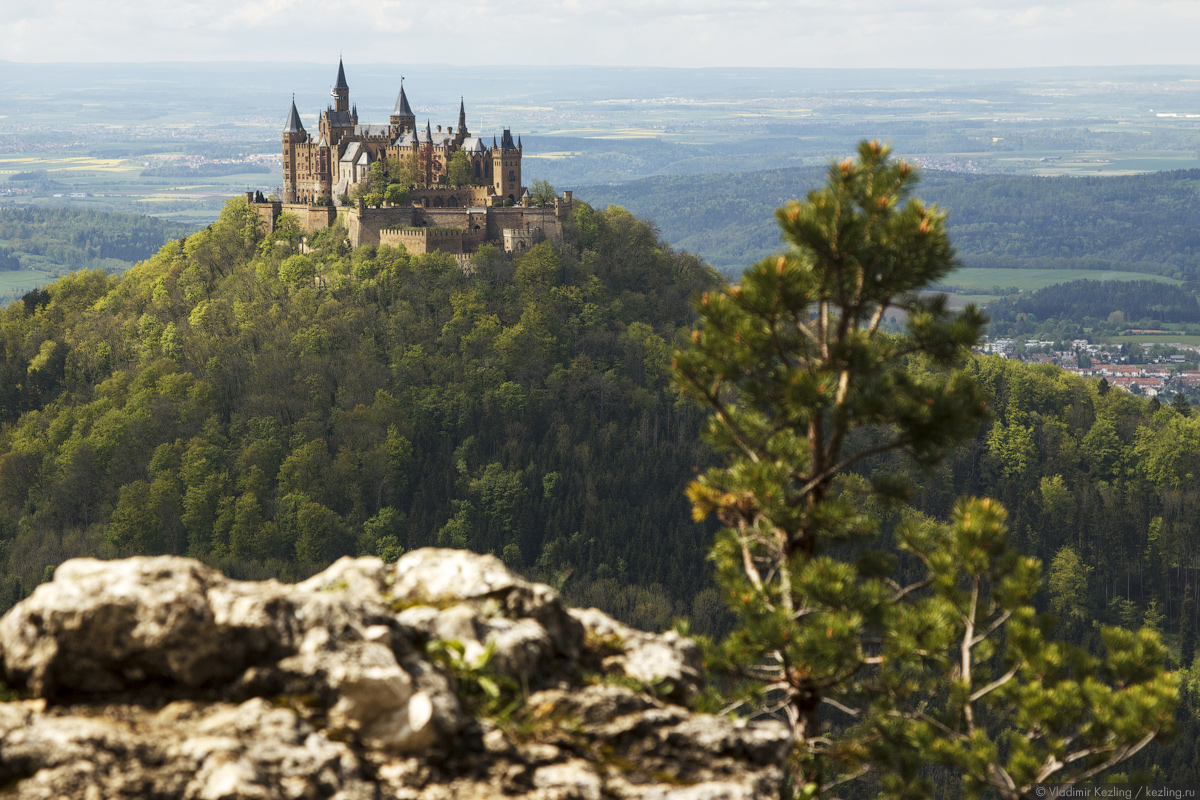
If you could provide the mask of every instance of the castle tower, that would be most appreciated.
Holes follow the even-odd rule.
[[[393,110],[389,119],[391,125],[394,129],[394,136],[407,131],[415,131],[416,127],[415,116],[410,106],[404,90],[402,77],[400,91]]]
[[[494,192],[505,201],[511,200],[513,204],[517,203],[522,193],[521,172],[522,148],[513,140],[510,129],[504,129],[499,145],[493,147],[492,153],[493,167],[492,173]]]
[[[457,126],[454,131],[453,144],[455,148],[461,148],[466,138],[470,135],[467,128],[465,108],[465,104],[463,99],[460,95],[460,107]]]
[[[345,77],[344,70],[341,58],[339,58],[339,65],[336,83],[330,95],[334,98],[334,110],[342,112],[350,112],[349,95],[349,88]]]
[[[283,151],[283,201],[287,203],[297,203],[297,181],[298,153],[299,145],[308,138],[302,124],[293,98],[289,114],[282,133]]]

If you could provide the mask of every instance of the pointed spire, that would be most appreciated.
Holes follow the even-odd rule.
[[[337,78],[334,90],[343,89],[348,90],[349,88],[345,76],[344,69],[341,57],[339,57],[339,64]]]
[[[460,95],[460,107],[458,121],[458,129],[461,131],[466,131],[467,127],[466,123],[465,104],[464,98]]]
[[[404,90],[402,78],[400,91],[391,116],[398,116],[411,117],[415,116],[410,106]]]
[[[522,149],[521,138],[519,134],[518,136],[517,145],[517,149]]]
[[[283,133],[303,133],[304,129],[302,124],[295,104],[293,94],[293,98],[290,109]]]

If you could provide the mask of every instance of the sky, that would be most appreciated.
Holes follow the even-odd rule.
[[[1200,2],[1193,0],[679,0],[226,0],[0,0],[0,16],[7,30],[0,43],[0,62],[240,61],[330,62],[344,52],[360,63],[388,63],[722,67],[985,68],[1154,64],[1200,64]]]

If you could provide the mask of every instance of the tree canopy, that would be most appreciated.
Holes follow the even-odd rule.
[[[993,499],[961,500],[945,524],[911,513],[895,528],[892,554],[874,540],[878,518],[867,511],[904,500],[909,489],[901,473],[876,472],[870,482],[850,470],[890,452],[928,469],[974,433],[987,407],[966,362],[985,322],[974,307],[951,313],[942,297],[923,297],[917,292],[956,265],[941,213],[909,197],[916,174],[876,141],[860,145],[858,157],[831,166],[827,185],[776,214],[789,249],[750,268],[730,290],[703,297],[700,326],[675,361],[681,388],[712,411],[706,437],[725,460],[689,485],[696,519],[715,514],[724,524],[711,550],[718,578],[741,625],[724,644],[723,663],[764,712],[784,715],[797,742],[791,783],[798,796],[820,796],[845,781],[873,771],[888,795],[921,797],[931,793],[930,763],[955,770],[972,796],[988,790],[1013,800],[1027,795],[1034,783],[1082,780],[1137,753],[1172,724],[1176,681],[1163,671],[1167,653],[1156,632],[1107,629],[1102,659],[1049,639],[1050,626],[1034,612],[1040,564],[1008,546],[1007,512]],[[1013,462],[1011,480],[1031,473],[1023,429],[1013,425],[1002,438]],[[890,308],[906,312],[906,332],[891,337],[879,325]]]

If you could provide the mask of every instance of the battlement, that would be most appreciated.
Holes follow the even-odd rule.
[[[465,231],[461,228],[439,227],[403,227],[382,229],[379,233],[379,243],[395,246],[401,245],[412,254],[421,254],[437,251],[458,255],[464,253],[463,242]]]

